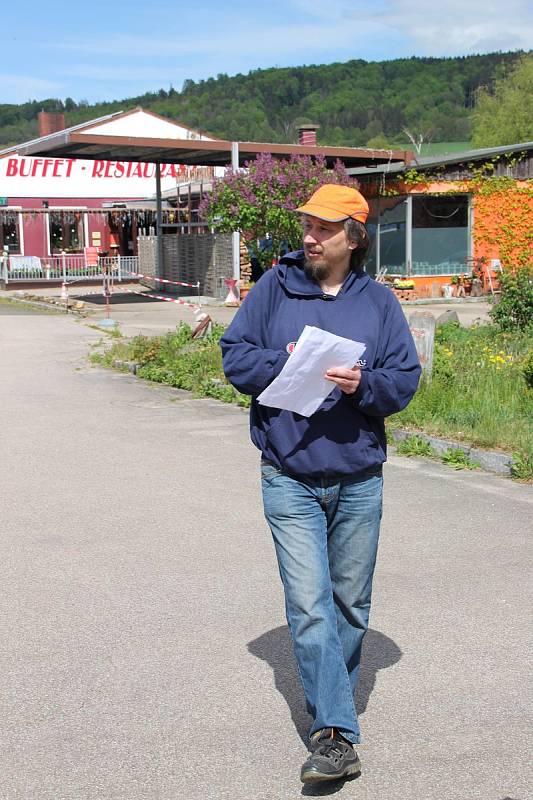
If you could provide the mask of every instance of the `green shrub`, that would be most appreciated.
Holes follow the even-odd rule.
[[[499,301],[490,311],[491,318],[502,331],[526,330],[533,325],[533,270],[531,266],[518,268],[515,272],[503,272],[500,278],[501,288],[501,296]]]
[[[161,337],[148,337],[140,335],[133,338],[130,344],[130,352],[131,360],[136,362],[141,366],[150,362],[157,358],[161,347]]]

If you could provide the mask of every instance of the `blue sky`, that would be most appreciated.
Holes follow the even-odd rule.
[[[533,44],[533,4],[527,0],[506,0],[505,5],[487,0],[441,0],[435,3],[413,0],[278,0],[260,2],[229,1],[135,0],[91,0],[87,2],[56,0],[30,0],[24,3],[2,4],[2,64],[0,68],[0,104],[52,97],[83,99],[90,101],[120,99],[171,86],[179,90],[187,77],[196,80],[224,73],[231,75],[259,68],[324,63],[360,58],[371,61],[413,56],[448,56],[532,48]]]

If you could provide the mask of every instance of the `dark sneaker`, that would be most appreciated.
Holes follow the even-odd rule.
[[[301,768],[301,782],[306,783],[314,783],[332,780],[338,780],[361,773],[361,766],[359,758],[352,745],[332,728],[327,728],[313,735],[310,745],[313,752]]]

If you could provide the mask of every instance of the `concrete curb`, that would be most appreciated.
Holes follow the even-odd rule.
[[[16,305],[18,304],[45,310],[58,314],[62,314],[67,315],[64,309],[62,310],[58,307],[44,302],[32,301],[19,298],[11,297],[5,297],[4,295],[0,295],[0,299],[2,299],[9,303]]]
[[[440,455],[444,454],[448,449],[459,449],[463,450],[467,457],[473,461],[478,462],[483,470],[500,475],[509,477],[511,474],[512,457],[507,454],[496,451],[489,451],[473,447],[457,441],[444,439],[426,434],[420,431],[399,428],[395,428],[391,430],[392,439],[397,442],[402,441],[410,437],[415,435],[427,443]]]
[[[485,302],[489,309],[492,308],[492,303],[486,300],[482,297],[450,298],[439,297],[437,298],[421,298],[414,300],[402,300],[400,305],[432,305],[436,304],[441,305],[447,304],[456,305],[467,305],[471,303],[476,303]]]
[[[83,318],[87,317],[91,309],[75,309],[69,306],[68,311],[61,305],[38,300],[32,300],[20,297],[13,296],[7,296],[6,294],[0,293],[0,298],[10,303],[23,305],[40,309],[44,309],[53,313],[66,316],[68,314]]]

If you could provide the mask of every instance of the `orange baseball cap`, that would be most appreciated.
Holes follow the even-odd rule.
[[[365,223],[369,212],[369,206],[362,194],[354,188],[337,184],[325,184],[316,191],[303,206],[299,207],[296,211],[329,221],[335,222],[350,218]]]

